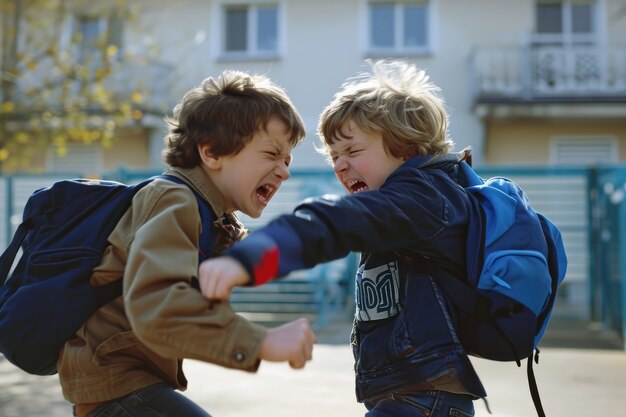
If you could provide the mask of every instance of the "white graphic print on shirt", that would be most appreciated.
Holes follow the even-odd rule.
[[[397,262],[394,261],[372,269],[364,270],[364,265],[360,266],[357,272],[356,281],[356,316],[358,320],[365,321],[369,321],[385,319],[397,315],[400,309],[399,298],[399,278]]]

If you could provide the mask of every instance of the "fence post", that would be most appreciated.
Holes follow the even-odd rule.
[[[620,219],[619,220],[619,231],[620,237],[619,239],[621,246],[619,257],[620,271],[619,281],[621,311],[619,313],[621,316],[621,329],[619,329],[621,333],[621,337],[623,345],[623,349],[626,350],[626,274],[626,253],[625,255],[624,250],[626,239],[626,200],[622,200],[620,203],[619,212]]]
[[[589,293],[590,319],[597,321],[604,319],[602,312],[602,299],[601,295],[602,287],[601,279],[602,275],[602,266],[601,259],[602,255],[601,240],[602,206],[600,201],[602,190],[599,189],[598,172],[598,167],[593,167],[589,168],[587,176],[588,209],[589,259]]]

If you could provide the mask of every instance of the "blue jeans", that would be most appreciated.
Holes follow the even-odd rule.
[[[374,403],[364,403],[369,410],[364,417],[467,417],[474,417],[474,409],[472,398],[468,395],[455,394],[442,391],[429,391],[427,392],[398,392],[392,393]]]
[[[159,383],[139,390],[123,397],[107,402],[89,413],[88,417],[178,417],[182,416],[189,417],[212,417],[196,404],[164,383]]]

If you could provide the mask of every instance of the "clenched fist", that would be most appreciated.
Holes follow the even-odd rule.
[[[275,328],[268,329],[267,335],[262,344],[259,354],[259,359],[275,362],[287,361],[292,368],[296,369],[300,369],[304,367],[307,361],[312,360],[312,354],[313,346],[317,341],[316,337],[310,326],[308,319],[301,318]]]
[[[230,257],[217,257],[202,262],[199,267],[198,278],[202,294],[209,300],[218,300],[225,301],[229,298],[233,288],[236,286],[246,285],[251,279],[248,273],[241,263],[235,259]]]

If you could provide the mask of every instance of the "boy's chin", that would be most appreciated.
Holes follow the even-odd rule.
[[[241,212],[251,218],[256,219],[260,217],[263,211],[263,209],[259,209],[255,210],[241,210]]]

